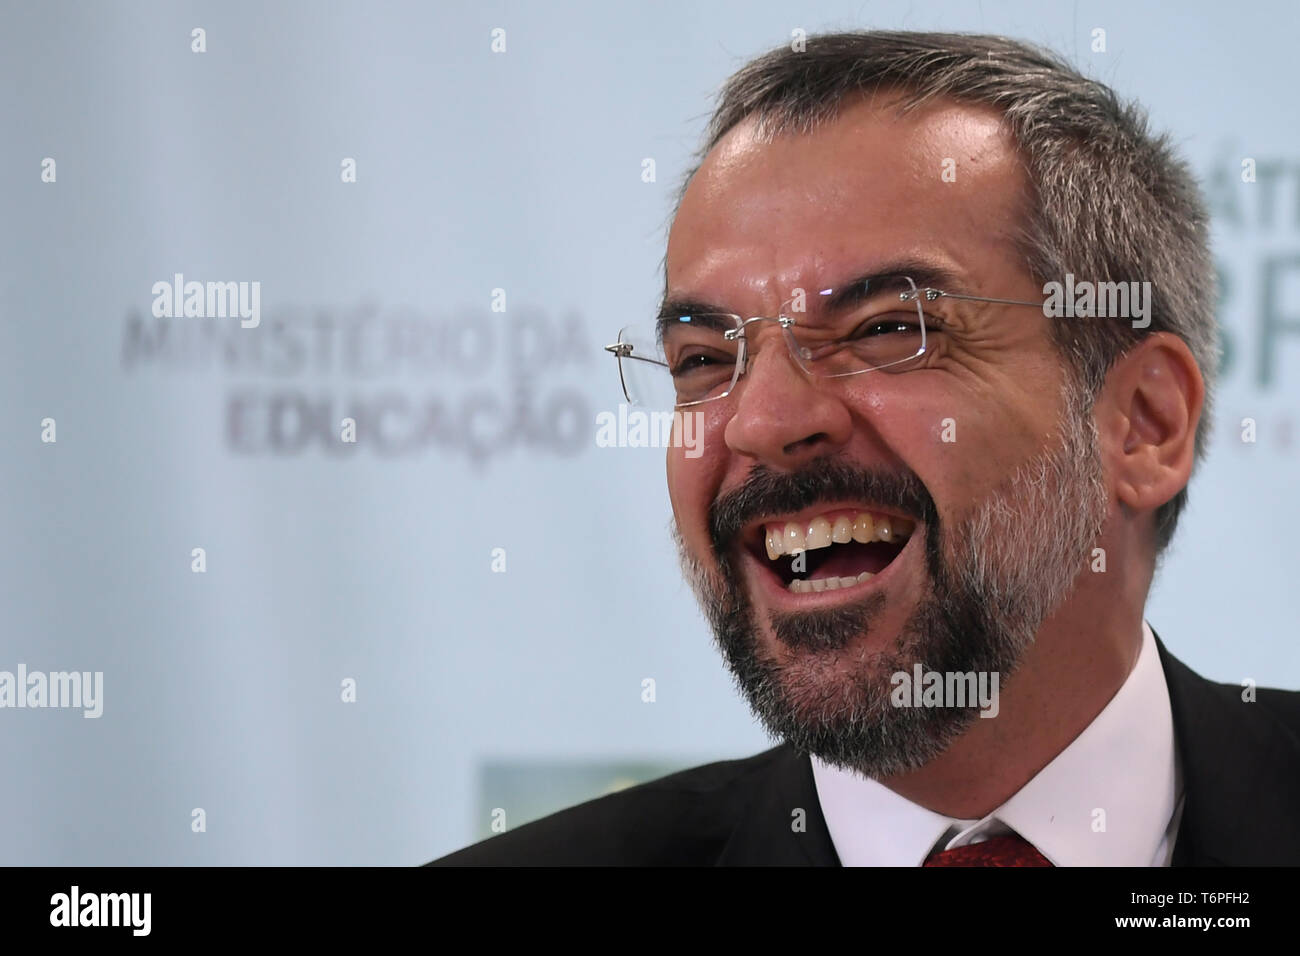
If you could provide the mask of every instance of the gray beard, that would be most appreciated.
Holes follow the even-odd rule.
[[[911,673],[918,662],[925,671],[997,674],[1003,690],[1044,620],[1070,596],[1075,579],[1086,567],[1107,515],[1108,499],[1097,449],[1097,437],[1086,394],[1076,387],[1067,391],[1059,443],[1022,465],[946,535],[931,506],[926,518],[925,547],[928,588],[893,647],[847,662],[841,650],[873,629],[883,609],[884,595],[830,611],[769,615],[768,625],[781,644],[804,653],[780,663],[761,647],[756,616],[730,549],[714,547],[719,579],[715,580],[688,551],[677,527],[672,529],[683,567],[739,689],[768,734],[828,763],[878,779],[917,769],[939,756],[978,717],[978,707],[896,707],[890,703],[892,673]]]

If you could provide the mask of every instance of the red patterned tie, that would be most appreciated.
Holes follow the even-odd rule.
[[[1054,865],[1030,843],[1019,836],[1013,834],[993,837],[984,841],[932,853],[923,865],[927,867],[1050,867]]]

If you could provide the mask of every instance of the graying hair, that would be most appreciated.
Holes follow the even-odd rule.
[[[902,113],[939,98],[991,107],[1001,112],[1018,147],[1032,186],[1026,219],[1015,241],[1030,273],[1040,282],[1063,281],[1067,273],[1096,282],[1150,281],[1150,325],[1143,330],[1117,321],[1066,320],[1053,323],[1053,338],[1068,372],[1086,387],[1092,405],[1112,364],[1141,338],[1158,331],[1174,333],[1189,346],[1205,381],[1205,402],[1195,436],[1195,464],[1203,459],[1209,440],[1213,388],[1219,365],[1219,339],[1215,318],[1216,278],[1208,246],[1208,212],[1194,175],[1172,149],[1167,135],[1152,134],[1140,106],[1121,102],[1110,88],[1085,77],[1053,52],[1012,39],[987,35],[876,31],[810,36],[802,53],[781,46],[746,64],[723,85],[702,147],[678,194],[677,205],[704,158],[731,128],[753,115],[758,136],[807,135],[834,118],[848,99],[880,90],[900,90]],[[1186,487],[1155,512],[1156,556],[1167,548],[1189,495]]]

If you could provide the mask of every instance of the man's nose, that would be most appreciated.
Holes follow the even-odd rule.
[[[730,450],[780,467],[793,467],[806,460],[836,451],[848,444],[853,429],[850,412],[829,380],[816,378],[798,366],[789,350],[784,331],[774,324],[763,327],[756,323],[748,328],[748,364],[737,384],[733,399],[735,410],[724,431],[724,438]]]

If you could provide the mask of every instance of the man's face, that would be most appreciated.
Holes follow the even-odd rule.
[[[739,684],[768,730],[825,759],[881,776],[921,766],[939,753],[976,717],[976,710],[894,708],[889,701],[891,675],[920,663],[927,671],[997,671],[1004,683],[1043,620],[1067,596],[1108,511],[1088,417],[1052,345],[1041,309],[939,299],[925,307],[935,318],[924,355],[902,372],[877,370],[842,378],[816,379],[795,365],[775,322],[748,326],[748,366],[731,396],[686,410],[703,414],[702,455],[670,450],[667,476],[683,562]],[[806,292],[808,328],[835,317],[820,313],[821,291],[904,263],[925,264],[951,293],[1041,302],[1041,285],[1028,274],[1011,238],[1023,221],[1027,183],[1010,139],[990,112],[941,103],[900,118],[886,99],[852,105],[816,133],[761,143],[749,121],[733,129],[706,159],[685,194],[672,229],[666,259],[668,299],[714,303],[742,316],[776,316],[799,289]],[[894,540],[838,544],[808,552],[806,572],[792,572],[790,557],[768,558],[767,535],[792,524],[804,534],[866,513],[876,529],[888,518]]]

